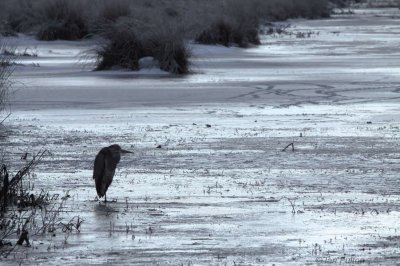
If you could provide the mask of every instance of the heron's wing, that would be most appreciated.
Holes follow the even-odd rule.
[[[93,179],[98,180],[102,175],[104,171],[105,165],[105,155],[103,151],[100,151],[97,155],[95,159],[94,164]]]
[[[95,159],[94,166],[93,174],[93,178],[95,181],[97,193],[101,198],[104,194],[104,192],[102,192],[102,185],[103,181],[102,181],[105,168],[105,155],[102,149],[97,155]]]
[[[103,178],[104,178],[103,182],[105,183],[105,190],[107,190],[111,183],[112,183],[115,172],[117,165],[117,161],[111,156],[106,156],[105,159],[105,165]]]

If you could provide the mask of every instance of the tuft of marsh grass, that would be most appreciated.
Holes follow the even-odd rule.
[[[212,24],[208,29],[202,31],[195,39],[196,42],[204,44],[218,44],[223,45],[228,47],[234,45],[245,48],[254,45],[259,45],[260,43],[258,28],[256,25],[244,24],[236,24],[222,19]]]
[[[101,47],[97,52],[97,56],[98,58],[97,63],[96,70],[104,70],[109,69],[116,66],[133,70],[139,70],[139,59],[145,56],[143,46],[141,41],[133,30],[125,29],[121,29],[111,33],[105,34],[106,40],[106,44]]]
[[[168,72],[176,74],[185,74],[190,72],[190,64],[189,60],[191,53],[182,35],[177,32],[168,31],[166,32],[160,30],[144,33],[139,36],[132,24],[128,23],[124,25],[118,23],[114,30],[107,30],[103,35],[105,42],[97,52],[97,63],[96,70],[101,70],[110,69],[113,67],[120,67],[135,70],[139,70],[139,59],[146,57],[151,57],[158,61],[161,69]]]
[[[190,64],[189,59],[191,56],[191,52],[184,39],[184,36],[177,31],[171,30],[166,31],[168,32],[160,31],[156,31],[151,35],[144,39],[145,48],[147,56],[151,56],[160,63],[160,69],[174,74],[186,74],[190,72]]]

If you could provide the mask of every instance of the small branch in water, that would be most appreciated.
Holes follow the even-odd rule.
[[[295,214],[296,212],[296,210],[294,206],[296,205],[294,205],[295,203],[294,199],[292,202],[288,197],[287,199],[292,207],[292,213]]]
[[[11,116],[11,113],[9,113],[0,123],[1,126],[7,118]]]
[[[289,144],[282,150],[283,152],[287,150],[286,149],[290,147],[291,145],[292,149],[292,151],[293,153],[295,149],[294,148],[294,143],[293,142]]]
[[[291,199],[287,197],[285,197],[289,202],[292,208],[292,214],[295,214],[296,212],[295,207],[295,203],[296,199]]]

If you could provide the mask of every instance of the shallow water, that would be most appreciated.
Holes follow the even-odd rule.
[[[278,264],[291,265],[343,263],[348,264],[395,264],[400,259],[398,246],[400,209],[399,193],[400,152],[399,103],[400,81],[398,44],[400,33],[398,10],[385,10],[381,13],[361,11],[356,15],[315,21],[293,20],[291,30],[319,32],[309,38],[299,39],[292,36],[263,36],[263,45],[248,50],[197,45],[193,45],[195,73],[182,77],[148,71],[140,74],[122,71],[92,72],[88,61],[85,66],[77,63],[83,51],[92,49],[91,41],[42,43],[23,36],[19,40],[21,46],[36,46],[38,58],[21,59],[27,65],[18,67],[15,76],[18,81],[12,100],[12,115],[7,121],[8,137],[0,140],[7,150],[6,160],[16,171],[24,162],[14,162],[25,152],[33,153],[44,147],[51,152],[35,169],[35,187],[62,194],[68,191],[70,196],[63,215],[65,219],[78,215],[84,219],[81,232],[70,234],[66,243],[62,233],[55,236],[32,236],[33,248],[17,247],[12,258],[2,259],[5,263],[64,264],[127,264],[192,265]],[[99,149],[115,142],[136,153],[122,157],[118,171],[107,195],[116,201],[105,204],[97,202],[91,171],[94,158]],[[294,152],[289,149],[282,151],[290,143],[294,143]]]

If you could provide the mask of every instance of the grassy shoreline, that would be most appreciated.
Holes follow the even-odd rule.
[[[300,17],[312,19],[330,16],[330,6],[328,0],[251,0],[247,1],[233,0],[202,1],[188,0],[156,0],[138,1],[118,0],[111,3],[105,0],[84,1],[72,0],[18,0],[18,6],[15,1],[5,0],[5,8],[0,15],[0,19],[5,22],[0,30],[4,34],[28,33],[35,35],[37,39],[46,41],[59,40],[77,40],[98,35],[104,37],[104,43],[98,48],[98,61],[97,70],[108,69],[116,66],[135,70],[139,68],[139,60],[144,57],[152,57],[157,61],[161,69],[176,74],[183,74],[190,73],[190,51],[186,45],[186,40],[190,39],[202,44],[217,44],[227,46],[237,46],[245,48],[260,44],[258,35],[261,22],[283,20]]]

